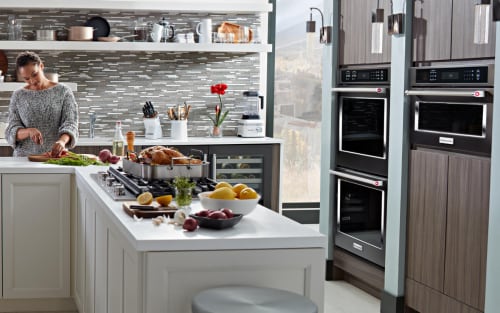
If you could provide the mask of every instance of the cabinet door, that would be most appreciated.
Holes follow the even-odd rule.
[[[451,44],[452,6],[453,0],[427,0],[425,1],[414,1],[413,34],[413,61],[449,60],[451,56]]]
[[[279,145],[222,145],[220,146],[210,146],[209,151],[211,156],[212,168],[212,177],[219,181],[225,181],[231,184],[243,183],[250,187],[254,188],[261,196],[261,204],[275,211],[279,211]]]
[[[409,203],[407,227],[407,277],[439,291],[443,290],[444,273],[446,222],[447,190],[448,158],[445,154],[416,150],[412,150],[410,162],[409,197]]]
[[[487,239],[490,181],[490,159],[451,155],[449,159],[447,228],[446,243],[446,252],[444,292],[449,296],[480,310],[484,310]]]
[[[490,11],[489,19],[490,23],[488,40],[488,44],[473,44],[474,34],[474,7],[480,1],[462,0],[453,0],[453,13],[452,36],[452,59],[488,58],[495,58],[495,24],[497,23],[492,22],[492,8]]]
[[[366,51],[370,48],[371,38],[371,8],[370,1],[364,0],[340,0],[339,39],[340,48],[339,53],[339,65],[358,64],[366,64]]]
[[[70,232],[71,182],[69,174],[3,174],[2,178],[3,238],[3,292],[4,298],[65,298],[70,296]]]
[[[75,237],[74,241],[75,249],[74,272],[74,297],[76,306],[80,312],[87,312],[84,310],[85,296],[85,216],[85,208],[87,199],[83,193],[78,188],[77,197],[78,197],[77,204],[75,228]]]

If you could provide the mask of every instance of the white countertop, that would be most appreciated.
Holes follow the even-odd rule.
[[[259,205],[253,212],[244,216],[240,223],[231,228],[223,230],[215,230],[200,228],[194,232],[185,232],[181,227],[170,224],[153,225],[151,219],[144,219],[140,221],[136,221],[124,212],[121,202],[113,201],[89,175],[95,173],[100,167],[84,167],[76,169],[77,185],[89,193],[95,195],[94,199],[103,207],[109,208],[105,213],[124,234],[138,251],[177,251],[210,250],[255,249],[308,248],[325,248],[326,242],[326,237],[318,232],[266,208]],[[202,209],[198,200],[192,202],[192,213]]]
[[[46,164],[42,162],[33,162],[29,161],[27,157],[0,157],[0,174],[12,173],[19,174],[34,174],[32,173],[41,174],[73,174],[75,171],[75,167],[69,166],[62,166],[58,165]]]
[[[188,137],[187,141],[174,140],[167,137],[155,140],[151,140],[143,138],[136,138],[133,145],[144,146],[163,145],[167,146],[198,145],[215,145],[258,144],[282,144],[284,140],[277,138],[264,137],[262,138],[245,138],[234,136],[227,136],[222,138],[202,137]],[[80,137],[78,140],[77,146],[111,146],[112,138],[108,137],[98,137],[94,138]],[[9,146],[6,139],[0,139],[0,146]]]

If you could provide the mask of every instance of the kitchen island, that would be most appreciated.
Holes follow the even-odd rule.
[[[215,286],[239,284],[273,287],[291,291],[308,297],[316,303],[323,313],[323,287],[326,237],[316,232],[260,205],[233,228],[219,231],[199,228],[196,232],[187,232],[171,224],[156,226],[148,219],[136,221],[123,211],[122,204],[111,199],[92,178],[91,174],[105,168],[96,166],[77,168],[31,163],[25,159],[1,158],[1,173],[14,173],[46,175],[52,172],[72,175],[73,202],[67,210],[71,212],[71,269],[71,296],[80,312],[164,312],[179,313],[190,312],[190,304],[192,296],[203,289]],[[194,212],[200,208],[199,203],[195,201],[192,206]],[[2,197],[2,209],[6,210],[5,204]]]

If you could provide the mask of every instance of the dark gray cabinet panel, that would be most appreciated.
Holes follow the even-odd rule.
[[[390,37],[387,33],[387,17],[390,12],[390,0],[379,0],[380,8],[384,8],[384,23],[383,50],[383,54],[371,54],[371,31],[372,13],[374,13],[377,7],[377,1],[365,0],[342,0],[340,3],[340,12],[339,27],[340,31],[339,38],[340,43],[339,56],[339,65],[346,65],[368,64],[381,63],[390,63],[390,58],[391,42]]]
[[[407,305],[421,313],[448,312],[473,312],[484,310],[487,234],[489,203],[490,159],[438,151],[422,150],[411,150],[409,202],[407,231]]]
[[[417,150],[412,150],[410,162],[409,203],[407,234],[407,277],[437,290],[443,290],[445,250],[447,193],[448,161],[447,155]]]
[[[488,218],[489,209],[490,173],[490,159],[469,157],[449,156],[448,192],[447,230],[446,239],[446,252],[444,293],[483,312],[484,310],[485,284]]]
[[[452,20],[452,10],[453,0],[426,0],[424,1],[414,1],[413,34],[413,61],[449,60],[451,56]]]
[[[495,27],[496,23],[492,22],[492,10],[490,10],[490,15],[489,19],[490,23],[488,44],[473,44],[474,34],[474,6],[480,1],[462,0],[453,0],[453,13],[452,36],[452,52],[451,59],[458,59],[481,58],[495,58]]]

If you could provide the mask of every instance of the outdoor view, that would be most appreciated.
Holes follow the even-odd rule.
[[[282,194],[283,203],[298,202],[320,202],[320,159],[321,137],[321,70],[322,46],[319,42],[319,29],[321,25],[321,16],[318,11],[314,10],[312,19],[316,21],[316,32],[310,41],[306,41],[306,22],[309,18],[310,7],[316,7],[322,9],[322,1],[314,0],[277,0],[277,6],[275,91],[275,121],[274,136],[284,140],[284,159]]]

